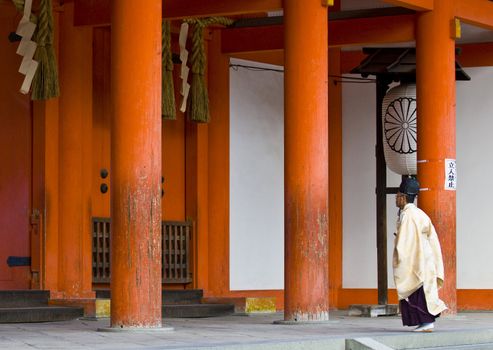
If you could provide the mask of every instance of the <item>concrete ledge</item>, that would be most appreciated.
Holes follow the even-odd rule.
[[[355,338],[353,339],[347,339],[346,342],[346,350],[395,350],[371,338]]]
[[[493,343],[493,329],[472,330],[464,331],[442,331],[435,329],[433,333],[413,333],[408,335],[382,336],[371,337],[375,340],[396,350],[410,349],[429,348],[440,347],[444,348],[465,345],[476,345]]]

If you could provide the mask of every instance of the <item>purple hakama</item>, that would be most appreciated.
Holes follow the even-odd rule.
[[[439,315],[435,316],[430,314],[428,311],[424,292],[423,287],[421,287],[413,293],[405,300],[400,300],[399,304],[402,320],[404,326],[416,326],[425,323],[431,323],[435,322],[435,318],[439,317]]]

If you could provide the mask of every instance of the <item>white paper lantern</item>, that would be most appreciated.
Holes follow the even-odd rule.
[[[417,174],[417,122],[416,99],[416,84],[402,84],[389,90],[383,100],[382,109],[383,144],[386,163],[390,170],[401,175],[413,175]]]

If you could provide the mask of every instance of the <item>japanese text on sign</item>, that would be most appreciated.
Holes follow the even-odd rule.
[[[457,175],[456,160],[454,159],[445,159],[445,190],[450,190],[454,191],[456,190],[457,182]]]

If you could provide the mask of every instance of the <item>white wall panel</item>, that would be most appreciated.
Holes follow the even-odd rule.
[[[457,282],[458,288],[469,289],[493,289],[493,266],[492,262],[493,234],[493,227],[490,222],[493,212],[493,204],[490,193],[492,189],[493,159],[493,68],[475,68],[466,70],[471,77],[471,81],[457,83],[457,162],[458,172],[457,195]]]
[[[230,90],[231,94],[230,113],[230,289],[235,290],[283,289],[284,282],[284,212],[283,93],[283,74],[278,72],[256,71],[239,68],[238,70],[230,69]],[[231,63],[254,65],[253,62],[235,60]],[[264,67],[281,68],[265,65],[258,65]]]
[[[256,72],[240,69],[231,71],[231,176],[230,266],[231,289],[283,289],[283,74],[273,72]],[[493,230],[489,224],[489,218],[493,210],[489,194],[491,186],[493,138],[490,132],[493,128],[493,68],[476,68],[467,70],[473,80],[457,83],[457,153],[458,175],[457,206],[457,288],[470,289],[493,289],[493,265],[490,260],[493,243]],[[343,288],[377,288],[375,213],[375,88],[375,84],[343,84]],[[389,287],[393,288],[391,262],[396,215],[394,196],[389,194],[387,203]],[[388,172],[388,186],[398,186],[400,179],[398,175]],[[237,60],[238,63],[253,64]]]

